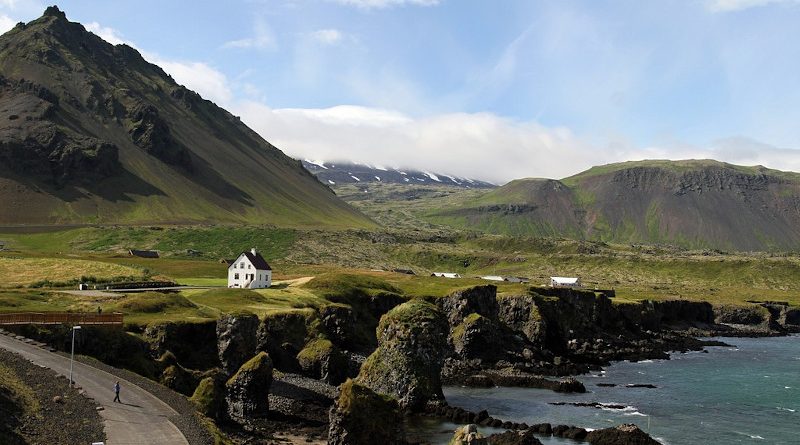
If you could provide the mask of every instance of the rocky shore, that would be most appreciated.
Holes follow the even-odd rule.
[[[78,340],[80,350],[112,365],[131,369],[183,395],[183,407],[198,410],[238,443],[256,438],[269,443],[288,430],[303,441],[357,444],[355,430],[393,431],[399,444],[406,440],[405,433],[374,417],[358,413],[364,406],[402,418],[417,415],[437,416],[457,423],[485,425],[525,432],[530,426],[505,422],[486,413],[469,413],[447,405],[441,389],[444,384],[484,387],[507,386],[542,388],[560,392],[586,392],[585,385],[576,377],[619,360],[667,359],[672,351],[689,351],[723,343],[700,339],[712,335],[738,336],[782,335],[800,329],[798,310],[777,302],[754,303],[748,306],[714,306],[708,303],[679,300],[617,303],[606,294],[583,290],[533,287],[521,295],[498,295],[495,286],[487,285],[461,290],[444,297],[407,299],[390,291],[378,293],[360,292],[330,298],[335,303],[327,307],[273,313],[261,318],[249,313],[229,314],[214,322],[155,324],[133,336],[119,331],[97,329]],[[25,334],[64,349],[64,332],[37,330]],[[195,431],[196,422],[184,427],[202,443],[208,443],[209,435]]]

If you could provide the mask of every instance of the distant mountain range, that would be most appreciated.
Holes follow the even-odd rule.
[[[746,167],[708,160],[652,161],[628,162],[595,167],[584,172],[561,180],[543,179],[519,179],[490,191],[476,199],[436,210],[425,216],[432,222],[500,234],[562,237],[636,243],[666,243],[678,246],[743,250],[779,250],[800,249],[800,174],[769,169],[760,166]]]
[[[0,38],[0,224],[113,223],[245,223],[324,227],[372,227],[375,223],[338,198],[294,160],[286,156],[229,113],[177,83],[160,68],[145,61],[135,49],[125,45],[111,45],[76,23],[70,22],[57,7],[49,7],[41,18],[15,27]]]
[[[421,185],[439,185],[466,188],[494,188],[496,185],[483,181],[467,178],[453,176],[445,174],[409,169],[390,168],[352,162],[329,162],[302,160],[303,166],[323,183],[331,186],[345,184],[372,183]]]

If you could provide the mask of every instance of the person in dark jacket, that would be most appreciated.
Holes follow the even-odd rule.
[[[120,385],[119,381],[117,381],[114,386],[115,397],[113,401],[121,403],[120,396],[119,398],[120,390]]]

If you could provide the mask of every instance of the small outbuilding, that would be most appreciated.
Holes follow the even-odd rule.
[[[436,277],[450,278],[453,279],[458,278],[462,278],[460,274],[456,273],[438,272],[434,272],[430,275]]]
[[[142,250],[130,249],[129,251],[129,255],[144,258],[159,258],[159,254],[157,251],[147,250]]]
[[[550,286],[555,287],[563,287],[576,288],[581,287],[581,283],[580,278],[576,277],[550,277]]]
[[[228,266],[228,288],[245,288],[250,289],[267,288],[271,286],[272,278],[272,269],[260,253],[257,252],[256,248],[253,248],[249,251],[243,252]]]

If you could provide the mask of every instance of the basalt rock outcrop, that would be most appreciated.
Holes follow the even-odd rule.
[[[637,426],[632,424],[624,424],[616,427],[596,430],[589,432],[586,437],[586,441],[593,445],[660,445],[660,443],[651,437]]]
[[[271,360],[265,352],[261,352],[243,364],[239,369],[225,384],[227,412],[231,419],[241,423],[247,423],[250,419],[268,416],[269,406],[268,396],[272,380],[273,365]]]
[[[341,387],[340,397],[330,411],[328,445],[356,445],[371,444],[406,445],[403,415],[396,400],[388,396],[379,394],[367,387],[349,379]]]
[[[446,318],[436,306],[421,300],[412,300],[396,307],[384,315],[380,321],[376,332],[379,346],[366,360],[362,366],[356,381],[379,393],[396,398],[403,409],[414,411],[422,410],[427,403],[444,400],[440,377],[447,344],[448,323]]]
[[[321,380],[332,385],[338,385],[345,381],[348,375],[348,359],[330,340],[319,338],[311,341],[298,353],[297,358],[298,363],[304,374],[310,377]]]
[[[253,314],[225,314],[218,319],[216,325],[216,341],[220,365],[223,371],[228,375],[232,375],[247,360],[255,354],[257,345],[256,335],[259,325],[259,318]]]

